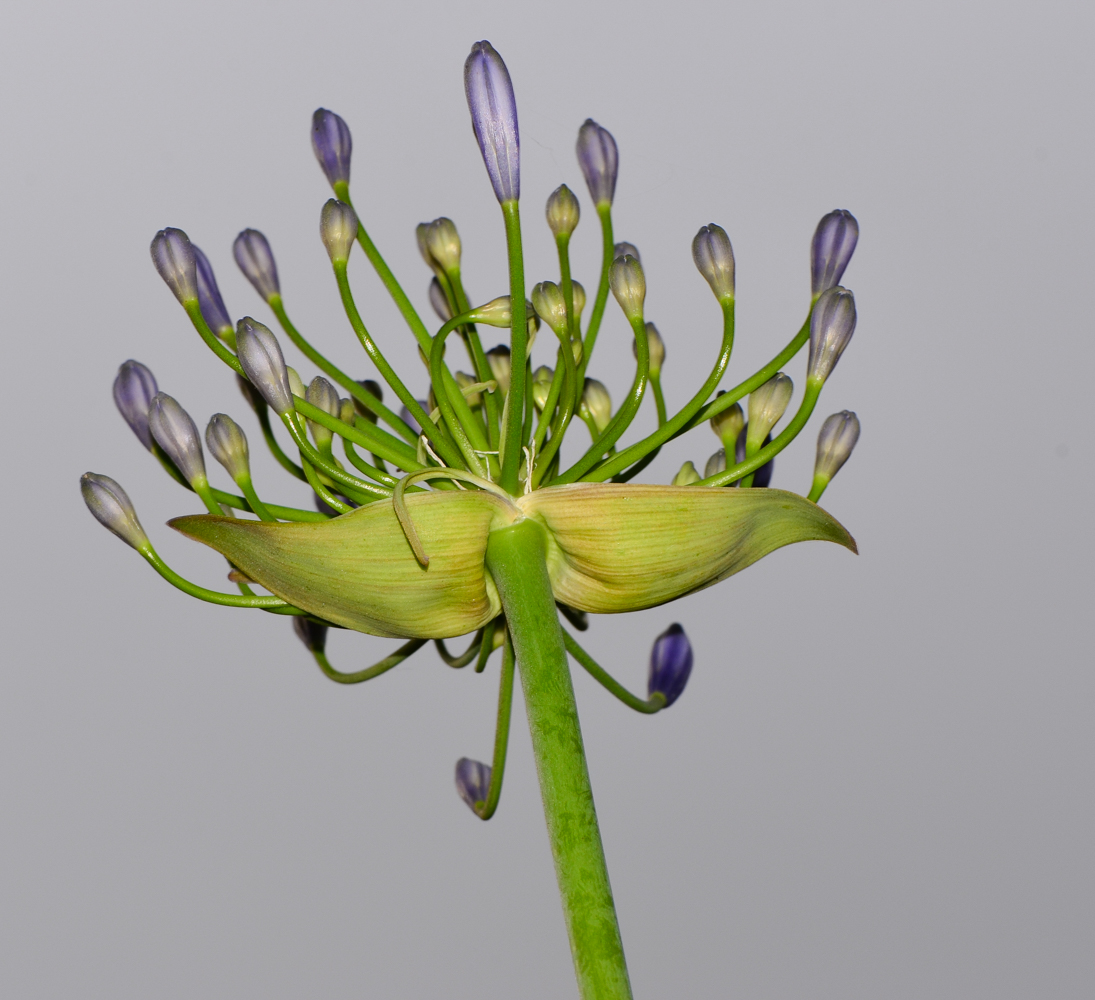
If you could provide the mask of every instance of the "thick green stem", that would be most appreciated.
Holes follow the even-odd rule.
[[[542,528],[534,521],[526,519],[490,533],[487,549],[487,565],[497,586],[515,650],[526,705],[546,819],[581,998],[585,1000],[631,1000],[631,990],[593,800],[566,651],[545,561],[546,541]]]

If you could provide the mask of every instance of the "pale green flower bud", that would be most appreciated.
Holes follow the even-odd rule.
[[[651,321],[645,324],[649,354],[649,374],[656,377],[660,374],[665,355],[665,348],[664,343],[655,325]],[[633,340],[632,345],[633,354],[637,361],[638,355],[637,342]]]
[[[562,235],[569,237],[573,232],[579,222],[580,208],[577,198],[564,183],[549,196],[546,207],[547,223],[556,237]]]
[[[322,240],[333,263],[346,263],[358,231],[358,221],[354,210],[348,205],[335,199],[329,199],[322,209],[320,231]]]
[[[148,539],[138,519],[133,505],[122,487],[108,476],[88,472],[81,476],[80,485],[83,498],[89,510],[99,522],[128,544],[139,551],[148,546]]]
[[[720,449],[710,456],[705,466],[704,479],[725,471],[727,466],[726,453],[726,449]]]
[[[458,386],[462,391],[467,402],[470,408],[474,409],[482,406],[482,396],[480,391],[470,392],[465,391],[472,385],[479,381],[471,375],[461,371],[457,371],[453,375]]]
[[[553,369],[547,366],[540,366],[534,371],[532,381],[532,392],[534,403],[538,411],[542,411],[546,405],[554,375]]]
[[[672,485],[677,486],[687,486],[700,481],[702,478],[692,462],[686,461],[672,480]]]
[[[731,243],[725,231],[718,225],[712,223],[701,228],[693,240],[692,251],[695,264],[701,274],[708,282],[717,299],[723,303],[731,301],[735,298],[735,262]]]
[[[747,447],[753,453],[782,417],[793,395],[793,384],[791,379],[783,373],[778,373],[750,394],[748,402],[748,422]]]
[[[207,427],[205,436],[207,447],[217,462],[223,466],[233,480],[237,482],[250,479],[248,443],[245,434],[232,418],[222,413],[217,413],[211,419]]]
[[[612,405],[610,396],[606,387],[598,380],[586,378],[579,406],[579,414],[583,420],[592,422],[599,433],[603,433],[611,418]]]
[[[331,383],[321,376],[316,376],[306,390],[305,399],[312,405],[334,417],[338,417],[341,409],[340,401],[337,393]],[[322,448],[330,445],[333,439],[333,434],[327,427],[308,419],[307,425],[317,445]]]
[[[744,414],[741,405],[736,403],[712,417],[710,421],[711,428],[724,444],[724,448],[733,448],[745,424]],[[719,395],[725,394],[721,391]]]
[[[307,398],[306,390],[303,382],[299,375],[294,368],[287,366],[286,371],[289,385],[292,395],[298,398],[305,399]]]
[[[471,311],[471,321],[500,328],[510,328],[512,317],[510,297],[508,295],[499,297]],[[540,318],[537,314],[531,302],[526,301],[527,331],[526,350],[531,351],[540,323]]]
[[[532,305],[537,315],[560,337],[565,337],[568,333],[568,319],[565,299],[562,288],[550,280],[536,284],[532,291]]]
[[[614,260],[611,266],[609,278],[612,292],[628,319],[633,322],[642,319],[646,287],[644,274],[638,259],[629,254]]]
[[[572,294],[576,321],[580,318],[587,301],[587,296],[584,288],[578,281],[572,281]]]
[[[500,390],[503,395],[507,394],[510,386],[511,370],[511,351],[507,345],[500,344],[485,353],[494,379],[498,384]]]
[[[455,224],[449,218],[441,217],[425,225],[424,241],[425,251],[445,273],[459,270],[461,261],[461,242]]]
[[[339,402],[339,412],[338,416],[341,421],[352,426],[354,422],[356,414],[355,408],[353,400],[346,398],[342,398]]]

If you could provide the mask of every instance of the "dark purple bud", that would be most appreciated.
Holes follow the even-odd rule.
[[[83,498],[90,511],[98,521],[128,544],[139,551],[148,546],[148,540],[139,522],[133,505],[122,487],[108,476],[88,472],[81,476],[80,484]]]
[[[374,380],[366,379],[368,380],[358,380],[360,385],[380,402],[383,402],[383,394],[381,386]],[[377,423],[377,416],[363,404],[355,398],[353,402],[356,412],[364,418],[375,424]]]
[[[815,304],[811,316],[808,379],[822,383],[828,378],[851,339],[855,329],[857,317],[853,293],[838,285],[824,291]]]
[[[233,246],[234,257],[239,267],[264,300],[268,300],[273,296],[281,294],[276,265],[268,240],[260,231],[245,228],[237,237]]]
[[[648,680],[648,696],[659,692],[666,698],[666,707],[673,704],[682,694],[690,675],[693,664],[693,652],[689,641],[681,625],[675,622],[655,640],[652,648]]]
[[[579,130],[576,147],[577,157],[592,199],[596,206],[612,204],[618,173],[618,151],[616,143],[611,134],[591,119],[587,119]]]
[[[477,802],[485,802],[488,795],[492,770],[490,766],[468,758],[461,758],[457,763],[455,769],[455,782],[458,793],[463,801],[475,812]]]
[[[184,231],[173,228],[167,228],[156,233],[151,245],[150,251],[155,266],[160,275],[182,304],[197,298],[195,262],[192,246]]]
[[[481,150],[488,174],[499,202],[519,199],[520,193],[519,158],[519,135],[516,105],[511,80],[503,60],[489,42],[484,40],[475,43],[465,64],[464,75],[466,96],[471,116],[473,129]]]
[[[149,411],[149,425],[152,436],[160,447],[171,459],[184,478],[192,485],[206,479],[204,460],[200,437],[194,421],[173,397],[161,392],[153,398]]]
[[[196,267],[196,286],[201,312],[208,326],[222,338],[234,331],[234,325],[230,318],[222,297],[211,265],[206,256],[197,246],[191,245]]]
[[[328,627],[312,621],[302,616],[293,616],[293,627],[297,636],[310,652],[323,654],[328,631]]]
[[[774,468],[774,457],[754,472],[753,487],[758,488],[766,488],[770,484]],[[748,423],[744,423],[735,444],[735,465],[745,461],[746,455],[746,446],[748,435]],[[769,432],[761,443],[760,448],[766,447],[771,441],[771,436]]]
[[[856,247],[859,231],[857,219],[847,210],[836,210],[823,217],[819,223],[812,241],[811,254],[812,292],[814,299],[830,288],[839,284]]]
[[[350,175],[350,163],[352,148],[352,141],[350,131],[344,120],[335,113],[319,107],[314,113],[312,120],[312,145],[318,161],[332,187],[340,183],[348,184]]]
[[[146,449],[151,450],[152,440],[148,422],[148,411],[152,400],[159,390],[156,381],[150,370],[142,364],[131,359],[121,365],[113,385],[113,395],[116,405],[122,416]]]

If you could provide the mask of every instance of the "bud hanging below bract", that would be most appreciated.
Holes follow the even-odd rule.
[[[216,461],[223,466],[233,481],[250,480],[248,443],[244,432],[230,416],[218,412],[211,418],[206,430],[206,444]]]
[[[700,481],[701,477],[693,462],[686,461],[672,480],[672,485],[677,486],[688,486]]]
[[[584,421],[592,422],[598,433],[603,433],[611,418],[612,408],[610,394],[602,382],[586,377],[579,405],[579,414]]]
[[[321,212],[320,235],[332,263],[346,263],[358,231],[358,222],[356,214],[350,206],[336,199],[328,199]]]
[[[152,450],[152,439],[148,423],[148,410],[152,400],[159,390],[156,381],[149,368],[131,358],[121,365],[113,385],[113,398],[120,413],[146,449]]]
[[[280,287],[276,265],[269,243],[263,233],[253,229],[245,229],[239,233],[233,245],[233,254],[238,266],[262,298],[267,301],[272,297],[280,294]]]
[[[181,303],[198,300],[195,260],[191,243],[184,231],[170,227],[157,232],[150,246],[151,257],[159,274]]]
[[[532,379],[532,392],[534,404],[538,411],[542,411],[546,405],[550,391],[550,387],[554,377],[554,370],[547,366],[540,366],[534,371]]]
[[[598,207],[612,204],[618,175],[618,148],[613,136],[605,129],[591,119],[587,119],[580,128],[576,145],[577,158],[593,201]]]
[[[461,758],[457,763],[455,769],[455,782],[458,793],[463,801],[475,812],[477,803],[486,801],[489,791],[492,769],[489,765],[467,758]]]
[[[705,465],[704,478],[708,478],[724,471],[727,467],[727,457],[725,449],[720,449],[709,457]]]
[[[136,550],[141,551],[149,544],[131,501],[121,486],[113,479],[104,475],[88,472],[81,476],[80,483],[82,496],[89,510],[100,523]]]
[[[647,338],[649,357],[649,372],[652,377],[658,377],[665,357],[665,344],[653,322],[647,322],[645,326]],[[632,345],[633,356],[637,359],[638,355],[637,342],[633,340]]]
[[[629,254],[621,258],[616,258],[610,267],[609,278],[611,289],[616,299],[629,321],[642,320],[646,287],[644,274],[640,262]]]
[[[682,694],[690,675],[693,664],[693,652],[689,641],[681,625],[674,623],[655,640],[651,653],[648,680],[648,696],[659,692],[666,698],[666,707],[673,704]]]
[[[845,210],[835,210],[822,218],[815,232],[811,247],[811,263],[812,295],[815,299],[830,288],[838,285],[853,254],[858,240],[859,230],[857,221],[851,213]]]
[[[498,384],[500,391],[504,395],[509,392],[511,373],[511,352],[508,345],[500,344],[486,352],[486,357],[493,377]]]
[[[447,297],[436,275],[431,281],[429,288],[429,297],[430,303],[437,315],[443,322],[447,322],[454,317]]]
[[[352,149],[352,140],[350,131],[344,120],[338,115],[324,108],[319,108],[313,113],[311,138],[314,152],[319,163],[332,188],[341,183],[348,184],[350,177],[350,165]]]
[[[149,409],[149,426],[152,436],[163,451],[167,454],[189,484],[205,482],[206,477],[203,452],[197,428],[193,420],[174,398],[160,391],[153,399]]]
[[[191,247],[195,262],[197,295],[202,315],[210,329],[222,339],[232,343],[234,326],[230,318],[222,297],[211,265],[206,256],[197,246],[192,244]]]
[[[381,386],[376,381],[369,379],[359,380],[360,385],[379,402],[383,402],[383,392]],[[357,413],[367,420],[374,424],[377,424],[377,416],[362,403],[355,398],[353,404]]]
[[[269,406],[280,416],[294,411],[293,396],[283,355],[277,339],[267,327],[250,317],[244,317],[237,325],[236,339],[238,358],[247,378]]]
[[[322,625],[303,616],[293,616],[293,623],[294,632],[300,640],[310,652],[323,654],[328,632],[328,626]]]
[[[828,378],[851,339],[856,325],[856,312],[853,293],[839,285],[825,291],[818,299],[811,314],[808,378],[822,383]]]
[[[559,337],[567,337],[569,328],[566,304],[562,289],[552,281],[545,281],[534,286],[531,294],[533,310]]]
[[[549,227],[556,237],[562,236],[569,237],[575,229],[579,221],[580,215],[580,206],[576,197],[566,184],[562,184],[549,196],[546,206],[546,216]]]
[[[780,372],[752,392],[748,401],[748,431],[747,446],[755,451],[763,440],[784,414],[793,394],[793,383],[789,377]]]
[[[860,424],[855,412],[844,410],[829,416],[824,422],[819,433],[814,477],[815,487],[818,483],[827,484],[848,460],[858,440],[860,433]]]
[[[695,265],[712,289],[717,299],[724,304],[735,299],[735,261],[730,241],[724,229],[716,224],[712,223],[702,227],[693,240],[692,252]]]
[[[306,391],[305,396],[307,402],[333,417],[338,418],[340,413],[340,399],[336,391],[329,381],[321,376],[316,376],[309,385]],[[333,434],[327,427],[311,420],[307,420],[307,425],[317,446],[322,449],[329,446],[333,439]]]
[[[509,73],[501,57],[487,40],[475,42],[465,63],[464,72],[465,90],[473,127],[498,202],[517,200],[520,195],[519,150],[519,132],[515,99]]]
[[[459,270],[461,262],[461,242],[455,225],[450,218],[440,217],[425,225],[424,240],[426,251],[445,274]]]
[[[614,244],[613,259],[618,259],[628,255],[632,256],[641,263],[641,256],[638,249],[633,243],[622,241]]]

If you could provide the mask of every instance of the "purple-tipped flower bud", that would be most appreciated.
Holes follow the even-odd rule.
[[[679,486],[687,486],[700,481],[701,477],[698,471],[691,461],[686,461],[682,466],[672,481],[672,485]]]
[[[148,545],[148,539],[138,519],[132,503],[122,487],[111,478],[104,475],[88,472],[81,476],[80,485],[83,498],[89,510],[98,521],[128,544],[139,551]]]
[[[335,199],[329,199],[324,206],[321,213],[320,235],[332,263],[346,263],[358,231],[358,222],[356,214],[350,206]]]
[[[735,402],[731,406],[712,417],[710,421],[711,430],[723,441],[725,447],[733,447],[739,436],[745,424],[744,414],[740,404]]]
[[[847,210],[836,210],[823,217],[819,223],[812,241],[811,255],[812,294],[815,299],[828,289],[839,284],[856,247],[859,231],[857,219]]]
[[[725,231],[718,225],[712,223],[702,227],[693,240],[692,251],[694,262],[701,274],[708,282],[717,299],[723,303],[731,301],[735,298],[735,262],[731,243]]]
[[[704,478],[707,478],[725,471],[727,464],[727,458],[725,449],[720,449],[709,457],[705,465]]]
[[[316,376],[308,386],[305,396],[307,402],[336,418],[340,415],[340,400],[337,392],[329,381],[321,376]],[[323,447],[330,444],[333,439],[333,434],[328,428],[309,419],[307,424],[317,445]]]
[[[548,224],[553,233],[557,237],[562,236],[569,237],[578,225],[580,214],[580,206],[576,197],[566,184],[562,184],[549,196],[546,206],[546,216]]]
[[[350,164],[352,148],[352,140],[349,128],[340,116],[324,108],[319,108],[314,112],[312,120],[312,144],[318,162],[332,187],[340,183],[348,184],[350,176]]]
[[[782,417],[793,395],[793,381],[783,373],[778,373],[751,393],[748,402],[748,429],[747,446],[755,450]]]
[[[649,355],[649,374],[655,377],[659,376],[665,356],[665,345],[655,325],[651,322],[647,322],[645,326],[647,338]],[[638,358],[637,342],[633,340],[632,349],[634,357]]]
[[[542,411],[546,405],[554,375],[554,370],[547,366],[540,366],[534,371],[532,381],[532,392],[534,404],[538,411]]]
[[[856,325],[856,309],[852,292],[838,285],[825,291],[816,302],[811,316],[808,376],[810,380],[823,382],[828,378],[851,339]]]
[[[250,479],[248,443],[245,434],[236,422],[226,414],[216,413],[211,419],[207,427],[205,436],[206,444],[216,461],[223,466],[233,480],[237,482]]]
[[[662,693],[666,700],[666,707],[673,704],[683,693],[693,667],[693,652],[689,641],[681,625],[674,623],[654,641],[651,654],[648,681],[648,694]]]
[[[579,402],[579,414],[584,421],[592,422],[598,433],[602,433],[610,422],[612,408],[610,394],[602,382],[587,377],[584,382],[583,392]]]
[[[461,758],[457,763],[455,769],[455,782],[458,793],[463,801],[475,812],[477,803],[486,801],[488,795],[492,770],[489,765],[467,758]]]
[[[211,265],[206,256],[197,246],[192,244],[191,247],[195,261],[197,294],[202,315],[210,329],[223,339],[230,337],[234,330],[234,325],[230,318],[222,297]]]
[[[158,391],[156,380],[150,370],[142,364],[131,359],[121,365],[113,385],[113,395],[116,405],[122,416],[146,449],[151,450],[152,440],[148,424],[148,410],[152,400]]]
[[[511,352],[509,346],[504,344],[500,344],[486,352],[486,356],[493,378],[498,384],[500,391],[504,396],[509,391],[511,375]]]
[[[445,217],[441,217],[425,225],[421,238],[424,244],[424,252],[445,274],[460,269],[462,247],[458,232],[452,220]]]
[[[174,398],[160,391],[153,399],[149,409],[149,425],[152,436],[160,447],[171,459],[184,478],[192,485],[206,480],[204,459],[198,430],[193,420]]]
[[[280,346],[274,334],[264,325],[249,317],[245,317],[238,322],[236,337],[238,358],[247,378],[270,407],[280,416],[294,411],[293,396],[289,381],[288,372]]]
[[[313,653],[322,653],[325,648],[328,630],[328,626],[322,625],[312,621],[302,616],[293,616],[293,631],[309,651]]]
[[[233,245],[233,254],[238,266],[262,298],[267,301],[274,296],[280,295],[280,287],[276,265],[268,240],[261,232],[253,229],[246,229],[239,233]]]
[[[550,280],[536,284],[532,291],[532,305],[537,315],[555,332],[557,336],[564,337],[568,335],[568,320],[566,304],[562,288]]]
[[[159,274],[181,303],[196,300],[198,296],[195,259],[192,246],[185,232],[174,228],[167,228],[157,232],[151,244],[150,250],[153,262]]]
[[[520,196],[518,119],[514,94],[509,74],[504,62],[489,42],[484,40],[473,45],[464,67],[465,90],[472,121],[473,130],[480,147],[489,177],[499,202],[515,200]]]
[[[580,127],[576,147],[577,157],[594,205],[612,204],[618,173],[618,148],[613,136],[590,118]]]
[[[860,433],[860,424],[854,412],[845,410],[830,416],[825,420],[819,433],[815,469],[815,485],[819,482],[827,484],[843,466],[850,456],[858,440]]]
[[[645,278],[641,264],[636,258],[628,254],[621,258],[616,258],[610,268],[609,278],[612,292],[628,319],[633,322],[642,319],[645,294]]]
[[[614,244],[613,259],[621,258],[627,255],[631,255],[641,263],[641,256],[638,249],[633,243],[622,241]]]
[[[438,278],[434,276],[429,287],[429,297],[430,303],[438,317],[444,322],[447,322],[454,317],[447,297],[442,287]]]

